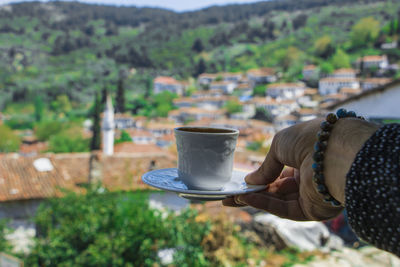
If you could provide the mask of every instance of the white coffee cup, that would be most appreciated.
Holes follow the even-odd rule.
[[[238,130],[226,128],[194,127],[179,127],[174,130],[177,145],[178,157],[178,168],[179,178],[187,185],[189,189],[204,190],[220,190],[226,183],[230,181],[233,169],[234,152],[239,132]]]

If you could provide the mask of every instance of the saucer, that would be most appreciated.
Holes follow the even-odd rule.
[[[191,190],[185,185],[179,177],[177,168],[169,168],[167,169],[154,170],[144,174],[142,177],[143,182],[153,187],[177,193],[179,196],[190,199],[199,200],[221,200],[231,196],[236,195],[260,191],[266,188],[266,185],[249,185],[243,180],[248,173],[241,171],[233,170],[231,180],[227,183],[219,190],[210,191],[206,190]]]

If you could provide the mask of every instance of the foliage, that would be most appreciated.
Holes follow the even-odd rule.
[[[253,115],[253,119],[269,122],[273,122],[273,116],[269,111],[264,108],[256,108],[256,112],[254,116]]]
[[[62,198],[50,200],[39,208],[35,221],[40,233],[30,254],[26,260],[27,266],[140,266],[153,266],[160,263],[157,253],[160,249],[175,248],[174,260],[177,265],[184,266],[208,266],[202,250],[201,241],[209,230],[209,223],[196,221],[197,212],[189,210],[178,216],[168,213],[163,213],[149,208],[147,200],[147,193],[142,192],[126,193],[112,193],[106,192],[102,193],[98,190],[89,190],[84,196],[71,193]]]
[[[124,82],[122,77],[120,77],[118,81],[117,89],[116,102],[116,112],[123,113],[125,112],[125,95]]]
[[[349,55],[345,53],[342,49],[337,49],[336,53],[333,55],[332,59],[332,63],[333,67],[337,69],[342,68],[349,68],[351,67]]]
[[[254,141],[256,142],[252,142],[248,144],[247,143],[246,149],[253,151],[257,151],[261,149],[262,147],[262,142],[260,141]]]
[[[4,125],[0,125],[0,152],[14,152],[18,151],[21,143],[21,141],[20,137],[15,134],[8,126]]]
[[[67,95],[58,95],[55,100],[51,102],[50,106],[53,111],[58,114],[67,114],[72,108],[71,104]]]
[[[173,99],[177,98],[177,95],[172,93],[168,91],[164,91],[158,94],[153,95],[146,100],[143,95],[136,97],[133,101],[133,113],[143,115],[149,117],[167,117],[169,112],[174,109],[173,103]]]
[[[12,248],[12,246],[5,237],[6,233],[7,233],[11,230],[7,227],[7,221],[5,220],[0,220],[0,252],[11,252]]]
[[[51,136],[49,140],[49,151],[56,153],[64,153],[81,152],[85,152],[89,151],[90,140],[83,137],[82,132],[82,128],[78,126],[72,124],[71,125],[67,125],[64,129],[56,134]]]
[[[265,96],[266,94],[266,86],[264,85],[256,85],[253,90],[253,96]]]
[[[119,139],[115,140],[115,142],[116,144],[126,142],[132,142],[132,138],[129,134],[129,133],[124,130],[122,130],[121,133],[121,135]]]
[[[34,104],[35,110],[34,112],[35,120],[38,122],[42,120],[44,116],[44,107],[45,109],[44,103],[40,95],[38,95],[35,97]]]
[[[228,100],[225,105],[224,107],[227,110],[228,114],[232,114],[241,112],[242,110],[242,106],[238,101],[232,100]]]
[[[334,70],[334,68],[332,64],[328,62],[324,62],[320,65],[320,69],[321,73],[325,74],[329,74],[333,72]]]
[[[335,49],[331,37],[327,35],[325,35],[316,40],[314,46],[314,50],[316,55],[321,57],[323,58],[327,58],[331,56],[334,53]]]
[[[34,124],[34,117],[30,115],[16,114],[9,119],[5,121],[5,124],[11,128],[12,129],[19,130],[32,129]]]
[[[90,149],[91,151],[95,150],[99,150],[101,145],[101,141],[100,122],[100,113],[101,105],[99,97],[97,93],[95,96],[94,111],[93,116],[92,137],[90,145]]]
[[[64,123],[60,121],[54,120],[50,120],[52,121],[44,121],[36,124],[35,127],[35,135],[39,141],[47,141],[53,136],[57,134],[62,131],[64,127]]]
[[[366,46],[373,43],[378,36],[380,29],[380,25],[379,21],[378,21],[372,17],[367,17],[362,19],[352,27],[351,35],[351,39],[353,47],[361,47]]]

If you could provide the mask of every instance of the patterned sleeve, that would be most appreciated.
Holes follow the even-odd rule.
[[[400,124],[390,124],[382,127],[372,136],[367,141],[357,155],[347,175],[346,188],[345,192],[346,196],[346,207],[348,214],[350,225],[359,237],[369,243],[379,248],[393,253],[400,257]]]

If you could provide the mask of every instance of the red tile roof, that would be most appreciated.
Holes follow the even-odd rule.
[[[154,79],[154,83],[169,84],[179,84],[179,82],[173,78],[172,77],[164,76],[158,76],[158,77]]]
[[[271,68],[261,68],[257,69],[252,69],[247,72],[247,74],[249,74],[253,76],[270,76],[275,75],[275,70]]]
[[[9,201],[49,198],[62,195],[62,188],[82,192],[82,189],[76,185],[88,182],[90,153],[68,153],[64,154],[44,154],[37,157],[22,157],[14,154],[0,155],[0,202]],[[99,160],[101,168],[103,186],[111,190],[130,190],[142,188],[148,188],[141,180],[141,175],[153,168],[165,168],[176,167],[176,157],[170,153],[147,147],[136,145],[128,149],[128,153],[117,153],[112,156],[103,156],[99,153]],[[48,171],[40,171],[34,167],[34,161],[40,158],[48,159],[53,169]]]

